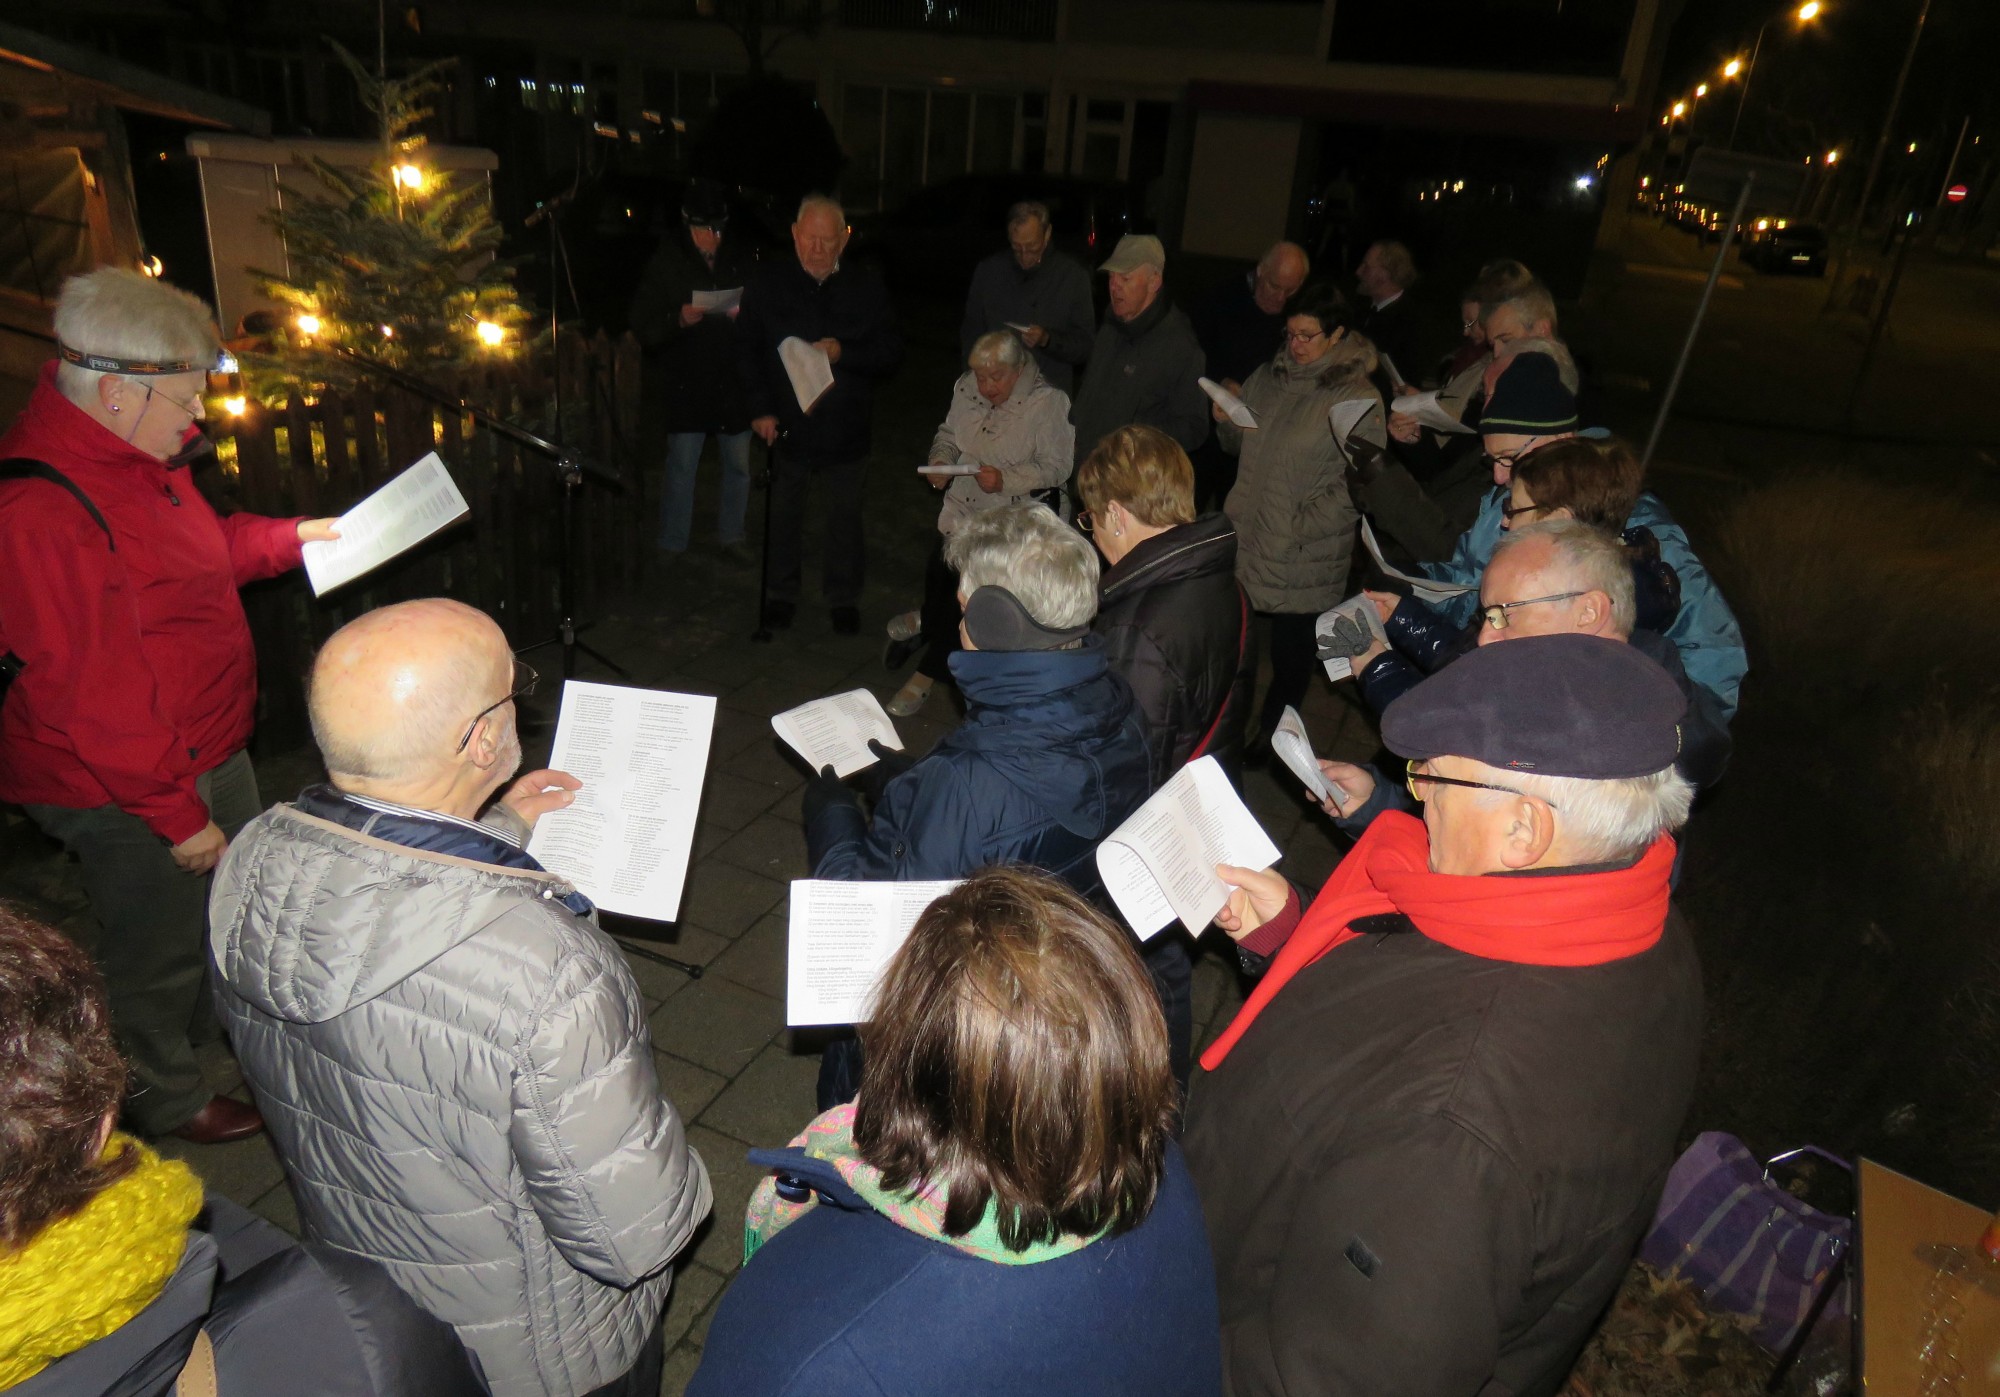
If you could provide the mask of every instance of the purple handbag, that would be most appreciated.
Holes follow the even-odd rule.
[[[1790,1346],[1852,1238],[1853,1220],[1812,1207],[1771,1180],[1768,1167],[1729,1133],[1704,1132],[1673,1165],[1639,1257],[1663,1273],[1697,1285],[1714,1309],[1746,1319],[1757,1342],[1775,1354]],[[1775,1157],[1770,1164],[1809,1153],[1851,1171],[1844,1160],[1810,1147]],[[1827,1307],[1839,1319],[1848,1313],[1845,1295],[1835,1295]]]

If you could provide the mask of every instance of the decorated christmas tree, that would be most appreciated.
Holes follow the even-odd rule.
[[[520,350],[531,317],[514,292],[511,267],[497,259],[502,236],[481,177],[454,178],[425,164],[421,130],[450,63],[432,63],[400,78],[371,72],[339,44],[333,45],[380,125],[381,151],[364,166],[344,168],[316,158],[311,167],[323,190],[314,193],[285,188],[282,210],[266,217],[285,242],[290,274],[254,269],[261,291],[285,308],[269,353],[246,356],[249,388],[266,402],[352,387],[368,368],[342,351],[353,351],[446,386],[467,370]]]

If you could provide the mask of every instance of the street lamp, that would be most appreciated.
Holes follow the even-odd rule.
[[[1744,65],[1741,59],[1733,58],[1724,65],[1721,75],[1726,79],[1733,79],[1743,71]]]
[[[1767,19],[1759,28],[1750,58],[1743,68],[1743,80],[1739,92],[1739,103],[1726,149],[1733,150],[1747,100],[1747,96],[1761,49],[1761,44],[1766,30],[1771,21]],[[1795,21],[1802,25],[1810,23],[1822,13],[1821,0],[1807,0],[1791,13]],[[1729,70],[1737,65],[1733,58],[1724,70],[1726,76],[1734,76]]]
[[[1671,116],[1676,119],[1683,117],[1686,113],[1687,109],[1687,104],[1683,101],[1676,101],[1671,108]]]

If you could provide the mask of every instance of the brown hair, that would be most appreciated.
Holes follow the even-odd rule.
[[[1514,259],[1497,259],[1484,265],[1473,281],[1461,295],[1461,300],[1485,304],[1503,301],[1523,291],[1536,282],[1535,277],[1525,265]]]
[[[1574,437],[1557,440],[1516,459],[1513,474],[1539,511],[1567,508],[1576,520],[1616,535],[1622,533],[1643,486],[1644,468],[1629,446],[1614,438],[1600,442],[1588,438]]]
[[[1188,455],[1173,438],[1153,427],[1132,424],[1107,433],[1076,470],[1077,491],[1087,509],[1096,515],[1115,499],[1143,525],[1162,528],[1195,521],[1193,469]]]
[[[51,1223],[81,1208],[93,1195],[137,1166],[138,1153],[128,1149],[105,1161],[91,1155],[103,1117],[120,1105],[128,1073],[112,1037],[110,1014],[101,977],[85,952],[52,928],[0,904],[0,1249],[19,1246]]]
[[[1061,883],[1025,868],[993,868],[977,873],[928,908],[883,975],[872,1020],[859,1029],[867,1052],[852,1138],[890,1189],[934,1188],[946,1198],[945,1231],[964,1236],[994,1204],[999,1237],[1011,1251],[1060,1237],[1126,1231],[1145,1219],[1158,1193],[1175,1102],[1165,1025],[1152,986],[1128,935]]]

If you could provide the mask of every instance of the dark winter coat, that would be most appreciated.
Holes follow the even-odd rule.
[[[1432,357],[1425,348],[1427,336],[1420,318],[1421,313],[1407,291],[1379,310],[1371,305],[1361,308],[1355,328],[1375,346],[1378,353],[1389,358],[1406,383],[1414,387],[1430,366]]]
[[[1073,388],[1075,372],[1089,357],[1095,330],[1090,274],[1074,257],[1050,247],[1034,270],[1022,271],[1009,251],[995,252],[974,268],[960,329],[961,361],[967,359],[978,336],[1013,325],[1038,325],[1048,334],[1045,343],[1031,351],[1045,381],[1067,395]]]
[[[1254,299],[1255,272],[1230,281],[1203,299],[1191,313],[1191,322],[1206,359],[1206,375],[1217,382],[1228,380],[1244,384],[1255,370],[1268,362],[1284,345],[1285,314],[1267,314]]]
[[[1109,671],[1103,643],[1090,636],[1079,649],[1041,652],[959,651],[948,662],[967,705],[966,718],[921,760],[885,785],[869,822],[851,799],[836,802],[809,819],[806,835],[814,876],[823,879],[910,881],[961,878],[992,864],[1025,862],[1063,878],[1087,897],[1102,892],[1094,856],[1097,845],[1151,794],[1145,724],[1124,681]]]
[[[1672,912],[1661,941],[1639,955],[1592,967],[1552,967],[1486,960],[1427,939],[1398,914],[1373,920],[1367,935],[1336,948],[1287,983],[1217,1071],[1195,1082],[1184,1145],[1202,1197],[1217,1266],[1227,1381],[1234,1397],[1436,1397],[1440,1394],[1542,1397],[1555,1393],[1622,1277],[1655,1206],[1692,1090],[1702,1021],[1699,966],[1685,924]]]
[[[761,264],[746,290],[737,324],[739,363],[751,417],[775,416],[785,436],[779,448],[785,455],[810,465],[844,464],[864,459],[872,448],[872,400],[875,381],[893,372],[900,362],[903,342],[880,277],[865,267],[843,266],[819,283],[794,259]],[[801,410],[778,352],[779,343],[792,336],[810,343],[829,337],[840,342],[841,356],[833,368],[834,383],[807,414]]]
[[[1158,786],[1185,764],[1208,736],[1204,754],[1215,755],[1228,772],[1239,769],[1245,717],[1254,673],[1246,642],[1247,603],[1235,580],[1236,537],[1229,520],[1218,514],[1170,529],[1137,545],[1103,576],[1098,613],[1092,627],[1103,640],[1109,667],[1126,680],[1147,723],[1153,785]]]
[[[1222,1391],[1213,1274],[1197,1197],[1180,1150],[1169,1143],[1164,1177],[1154,1208],[1136,1228],[1056,1259],[1011,1266],[973,1255],[905,1229],[868,1206],[831,1164],[796,1149],[753,1151],[752,1162],[804,1178],[820,1195],[817,1205],[773,1238],[736,1276],[710,1327],[689,1397],[987,1397],[1108,1397],[1214,1397]]]
[[[1107,433],[1128,424],[1148,425],[1163,431],[1191,453],[1209,438],[1209,401],[1197,382],[1206,372],[1205,359],[1188,317],[1169,301],[1163,289],[1151,306],[1127,323],[1108,313],[1099,330],[1080,387],[1074,397],[1072,420],[1076,427],[1076,458],[1079,465]]]
[[[692,302],[694,293],[744,287],[756,268],[754,254],[726,234],[719,243],[713,268],[694,245],[685,227],[664,238],[645,270],[629,314],[631,330],[645,351],[643,382],[651,432],[738,433],[748,429],[750,416],[738,364],[738,323],[727,315],[707,314],[690,327],[681,325],[680,310]]]
[[[269,1223],[220,1197],[210,1196],[191,1230],[180,1265],[158,1297],[123,1325],[9,1390],[11,1397],[167,1397],[202,1328],[212,1342],[220,1394],[290,1394],[294,1397],[479,1397],[487,1389],[451,1327],[421,1310],[374,1263],[332,1248],[294,1241]]]

